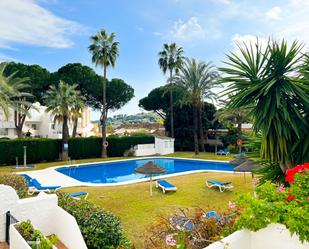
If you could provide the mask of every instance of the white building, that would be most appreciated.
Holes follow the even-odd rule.
[[[46,112],[46,107],[36,103],[34,108],[29,111],[30,116],[26,118],[23,128],[23,133],[30,131],[32,137],[60,138],[61,138],[62,134],[62,123],[54,123],[54,118],[50,112]],[[9,113],[9,117],[7,120],[0,109],[0,137],[16,138],[17,136],[16,130],[14,122],[14,111],[11,109]],[[93,135],[92,131],[93,125],[90,120],[90,110],[87,106],[83,111],[82,116],[78,121],[77,132],[78,136],[88,137]],[[69,134],[72,134],[73,124],[69,122]]]
[[[156,154],[163,155],[170,154],[174,153],[174,143],[175,139],[173,138],[168,137],[156,136],[155,139],[155,143],[153,144],[139,144],[134,147],[135,155],[136,156],[141,156],[158,155]]]

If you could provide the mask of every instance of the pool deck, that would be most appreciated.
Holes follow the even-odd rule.
[[[66,175],[56,171],[56,169],[66,167],[79,167],[79,166],[95,164],[102,163],[102,164],[114,162],[128,161],[132,160],[153,159],[157,159],[161,157],[146,157],[142,158],[130,159],[126,159],[111,161],[105,161],[99,162],[78,164],[66,165],[59,166],[47,168],[42,170],[36,170],[21,172],[16,173],[19,174],[26,174],[32,178],[36,178],[40,182],[42,186],[59,186],[64,187],[85,186],[115,186],[126,185],[141,182],[149,181],[149,177],[145,178],[116,183],[92,183],[79,181]],[[233,171],[209,170],[194,170],[190,171],[182,172],[178,173],[161,175],[153,178],[153,180],[172,177],[182,175],[204,172],[217,172],[232,173],[236,173]],[[209,162],[223,162],[228,163],[228,161],[205,160],[203,159],[193,159],[183,158],[167,157],[161,156],[163,157],[161,158],[175,159],[189,160]]]

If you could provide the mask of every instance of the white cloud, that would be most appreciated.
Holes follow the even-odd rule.
[[[174,23],[173,29],[170,31],[168,36],[175,40],[187,42],[190,41],[197,41],[209,39],[216,39],[220,37],[221,35],[220,31],[217,28],[218,22],[217,24],[215,20],[209,20],[207,21],[208,25],[204,25],[208,27],[206,30],[203,25],[202,25],[197,17],[194,16],[189,18],[186,22],[180,19]]]
[[[216,3],[228,5],[232,3],[232,1],[230,0],[211,0]]]
[[[262,51],[267,47],[268,39],[264,37],[260,36],[255,36],[250,34],[242,35],[241,35],[237,33],[232,37],[232,48],[233,46],[232,53],[233,51],[236,55],[241,56],[241,53],[238,46],[239,46],[243,47],[244,45],[248,46],[252,45],[253,49],[255,49],[255,45],[257,44],[257,41],[261,47]]]
[[[69,39],[68,35],[76,33],[84,28],[75,22],[59,17],[39,5],[37,0],[0,0],[0,47],[4,48],[13,46],[12,44],[18,43],[58,48],[64,48],[72,46],[73,42]]]
[[[187,22],[183,22],[181,19],[175,22],[174,25],[173,29],[171,32],[172,36],[176,39],[183,40],[202,40],[206,38],[206,33],[205,31],[199,22],[198,18],[196,17],[191,17]]]
[[[266,18],[270,20],[279,20],[281,19],[282,9],[280,7],[276,6],[272,8],[265,13]]]

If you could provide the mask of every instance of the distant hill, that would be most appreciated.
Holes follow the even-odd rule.
[[[157,115],[157,114],[149,112],[151,113],[140,113],[133,115],[128,115],[124,114],[114,115],[113,117],[109,117],[107,120],[107,125],[110,126],[118,127],[119,126],[129,124],[143,124],[148,123],[152,124],[157,123],[163,123],[162,119]],[[97,123],[100,121],[93,121],[93,123]]]

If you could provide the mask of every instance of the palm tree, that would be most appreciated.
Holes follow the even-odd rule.
[[[216,95],[210,89],[217,85],[217,81],[219,76],[213,65],[210,63],[199,62],[194,59],[190,59],[186,58],[183,66],[180,70],[179,74],[175,76],[175,82],[182,87],[187,90],[191,97],[191,101],[193,109],[194,135],[194,148],[195,154],[199,154],[198,131],[198,113],[201,112],[201,107],[205,98],[213,99]],[[204,135],[202,131],[202,136],[201,140],[203,141]],[[202,129],[202,127],[199,128]]]
[[[92,44],[89,46],[89,50],[92,54],[92,62],[97,66],[103,66],[102,101],[101,115],[100,120],[102,128],[102,157],[107,157],[107,150],[105,145],[106,143],[106,121],[107,117],[106,94],[106,69],[110,66],[114,67],[116,60],[119,55],[119,42],[115,42],[115,33],[108,34],[105,30],[102,29],[95,35],[91,37]]]
[[[5,117],[8,118],[9,114],[9,108],[11,107],[15,112],[24,113],[26,108],[31,104],[24,99],[27,97],[31,97],[32,95],[23,91],[29,87],[28,83],[27,85],[28,78],[19,78],[15,77],[16,72],[6,77],[4,73],[7,63],[1,63],[0,66],[0,108],[3,112]]]
[[[176,45],[176,43],[171,43],[170,45],[166,44],[163,45],[163,49],[159,54],[158,53],[159,57],[158,63],[164,74],[168,71],[169,71],[169,81],[171,85],[173,82],[173,72],[178,73],[180,68],[182,67],[183,62],[184,58],[183,53],[183,48]],[[170,136],[174,138],[174,128],[173,107],[173,95],[172,86],[170,89],[170,115],[171,131]]]
[[[80,93],[77,89],[77,85],[69,85],[62,81],[61,80],[57,88],[55,85],[50,86],[43,98],[46,106],[47,106],[46,112],[50,112],[54,116],[54,120],[58,122],[62,122],[62,157],[61,155],[62,160],[67,160],[68,156],[68,152],[64,146],[68,144],[69,132],[68,125],[71,114],[71,108],[73,108],[76,100]]]
[[[74,101],[73,108],[72,106],[71,113],[71,117],[73,124],[72,138],[76,137],[77,133],[78,118],[80,118],[82,116],[81,113],[85,106],[85,101],[86,99],[82,96],[76,96],[76,99]]]
[[[304,116],[309,103],[308,93],[309,89],[308,84],[301,80],[297,74],[298,69],[303,57],[301,53],[302,46],[298,45],[296,41],[288,49],[286,41],[282,40],[280,44],[275,41],[269,41],[266,49],[262,51],[261,44],[257,41],[255,45],[249,44],[238,44],[240,55],[231,53],[227,56],[228,60],[226,63],[229,67],[219,69],[227,75],[222,81],[230,84],[225,94],[234,93],[229,104],[229,108],[241,108],[249,105],[253,105],[250,115],[252,116],[255,133],[261,132],[262,136],[261,147],[261,157],[267,161],[279,164],[283,172],[288,168],[292,166],[292,146],[300,137],[300,125],[306,122]]]

